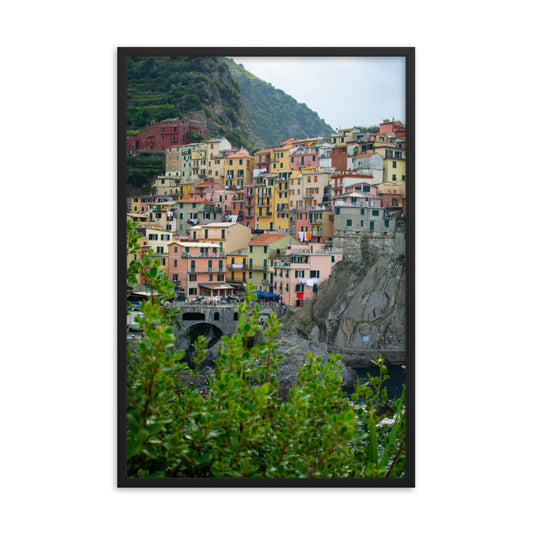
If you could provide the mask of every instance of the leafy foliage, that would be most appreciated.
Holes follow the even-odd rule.
[[[278,352],[279,324],[274,313],[268,320],[265,328],[259,324],[259,308],[253,305],[253,287],[248,287],[244,301],[238,307],[240,317],[236,334],[224,338],[214,373],[206,390],[197,389],[198,369],[206,353],[206,340],[199,336],[191,367],[182,362],[184,352],[175,350],[169,299],[173,296],[172,285],[158,267],[157,260],[149,252],[139,261],[131,261],[128,282],[133,283],[139,274],[151,290],[151,296],[141,308],[143,339],[128,349],[127,425],[127,464],[129,477],[183,477],[187,478],[206,477],[275,477],[288,478],[323,477],[330,478],[403,477],[405,470],[405,416],[402,398],[389,406],[383,384],[387,378],[383,359],[377,358],[380,374],[357,386],[351,400],[342,391],[338,367],[341,356],[335,353],[325,362],[309,353],[307,364],[300,369],[295,386],[291,388],[285,403],[278,396],[279,385],[275,373],[284,356]],[[130,253],[139,251],[134,224],[128,224],[128,249]]]

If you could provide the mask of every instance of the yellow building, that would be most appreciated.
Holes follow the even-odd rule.
[[[290,172],[280,172],[274,179],[274,183],[272,197],[274,213],[273,224],[273,229],[280,231],[289,231],[290,226],[289,211],[290,192],[289,185],[289,180]]]
[[[252,180],[255,160],[246,149],[242,148],[239,150],[233,151],[224,157],[224,172],[222,180],[222,183],[225,189],[232,190],[242,190],[245,184],[250,184]]]
[[[137,228],[137,233],[139,236],[138,243],[141,247],[140,251],[133,254],[128,254],[127,262],[128,266],[132,260],[140,260],[144,254],[150,249],[152,249],[154,253],[153,257],[159,259],[160,263],[160,269],[164,274],[168,275],[168,251],[169,245],[172,239],[172,232],[159,229],[158,227],[150,227]],[[137,282],[142,283],[139,275]]]
[[[254,228],[261,230],[274,230],[274,185],[277,174],[273,173],[263,173],[253,178],[253,187],[255,210],[255,219]]]
[[[243,248],[226,254],[226,266],[227,264],[226,282],[232,285],[237,289],[243,289],[247,279],[247,274],[248,248]]]
[[[339,129],[337,133],[331,135],[331,143],[336,146],[348,143],[354,141],[354,128]]]
[[[374,145],[374,151],[383,157],[383,176],[382,181],[385,182],[398,183],[406,181],[406,151],[397,147],[394,144],[388,143],[384,146]]]
[[[290,159],[289,156],[292,145],[287,145],[274,148],[272,152],[272,157],[271,172],[285,172],[289,171],[289,163]]]

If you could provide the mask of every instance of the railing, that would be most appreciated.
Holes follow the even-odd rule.
[[[194,255],[189,252],[182,252],[181,255],[182,258],[198,259],[207,258],[215,259],[224,257],[227,255],[223,252],[219,252],[212,254],[204,254],[200,253]]]

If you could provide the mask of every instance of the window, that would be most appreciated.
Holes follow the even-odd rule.
[[[352,225],[352,221],[351,219],[347,219],[346,221],[346,225],[347,227],[351,227]]]
[[[393,168],[397,168],[397,161],[394,160],[392,163]]]
[[[266,246],[265,245],[263,250],[265,254],[268,253],[268,247]]]
[[[385,219],[384,224],[387,229],[389,226],[389,220],[387,219]]]
[[[224,274],[220,274],[222,275],[217,275],[217,281],[225,281],[224,278]]]
[[[397,176],[396,174],[392,174],[392,180],[395,181],[397,180]]]
[[[320,273],[317,269],[317,271],[311,271],[310,273],[310,277],[313,278],[318,278],[320,277]]]
[[[166,234],[162,234],[161,236],[161,240],[164,241],[169,241],[170,239],[170,235]]]
[[[197,275],[195,274],[189,274],[189,281],[196,281],[197,279]]]
[[[374,230],[374,221],[370,221],[370,230]]]
[[[156,234],[149,234],[148,237],[150,241],[157,240],[158,240],[158,235]]]
[[[372,216],[379,216],[379,210],[372,210]]]
[[[249,248],[249,253],[253,253],[253,246],[250,245]]]

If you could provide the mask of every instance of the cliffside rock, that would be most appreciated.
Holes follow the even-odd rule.
[[[320,285],[316,301],[306,305],[303,309],[294,312],[285,320],[284,332],[297,334],[306,339],[321,343],[330,351],[335,351],[343,354],[343,361],[349,366],[364,366],[380,352],[391,364],[399,364],[405,362],[406,337],[406,303],[405,264],[391,257],[378,256],[370,265],[362,265],[354,261],[345,260],[337,264],[333,270],[330,279]]]
[[[332,352],[328,352],[327,347],[322,343],[306,340],[294,333],[287,333],[281,337],[278,346],[278,352],[284,355],[278,369],[275,373],[279,381],[282,397],[285,397],[290,387],[296,384],[296,377],[299,368],[308,362],[307,353],[322,357],[324,363],[328,360]],[[340,374],[343,380],[342,386],[345,387],[354,385],[358,376],[342,362],[340,364]]]

